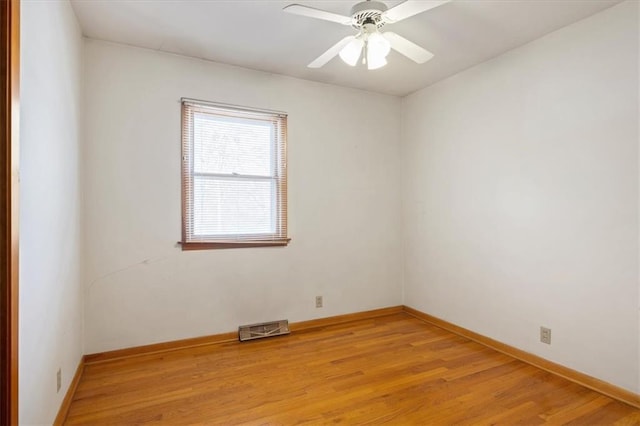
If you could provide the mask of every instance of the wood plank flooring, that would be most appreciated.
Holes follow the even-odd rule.
[[[402,313],[262,340],[206,346],[87,365],[71,405],[66,424],[131,424],[156,423],[176,425],[189,424],[377,424],[462,425],[493,424],[513,425],[562,424],[585,425],[640,425],[640,411],[624,404]]]

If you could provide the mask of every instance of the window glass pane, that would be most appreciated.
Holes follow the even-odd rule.
[[[202,113],[194,113],[194,172],[201,173],[234,174],[265,176],[274,176],[275,129],[273,122],[267,121],[218,116]]]
[[[225,236],[237,234],[272,234],[276,232],[274,210],[271,205],[275,203],[275,186],[273,180],[253,180],[213,179],[208,177],[194,176],[194,200],[193,205],[194,235],[212,235]]]

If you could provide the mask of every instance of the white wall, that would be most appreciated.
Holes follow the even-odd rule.
[[[20,255],[19,414],[21,424],[51,424],[54,419],[83,353],[82,334],[82,289],[80,275],[80,207],[79,170],[82,64],[82,37],[73,12],[68,1],[22,1],[21,6],[21,104]],[[56,394],[56,371],[62,367],[62,389]]]
[[[638,29],[637,2],[629,1],[555,32],[529,44],[431,86],[403,100],[402,148],[405,268],[405,304],[477,332],[636,392],[638,388]],[[544,345],[538,341],[540,325],[552,328],[552,345]]]
[[[315,83],[121,45],[86,40],[86,116],[85,185],[86,291],[86,353],[231,331],[241,324],[285,318],[299,321],[401,304],[400,180],[399,165],[400,102],[398,98]],[[181,236],[180,173],[180,97],[187,97],[289,112],[289,217],[291,244],[285,248],[255,248],[182,252],[176,245]],[[323,294],[325,308],[315,309],[314,296]]]

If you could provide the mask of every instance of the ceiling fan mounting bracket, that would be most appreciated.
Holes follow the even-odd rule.
[[[358,3],[352,7],[351,11],[352,23],[352,27],[358,30],[362,29],[365,24],[374,24],[379,29],[383,27],[386,23],[383,18],[383,14],[388,8],[384,3],[375,1],[368,0],[363,2]]]

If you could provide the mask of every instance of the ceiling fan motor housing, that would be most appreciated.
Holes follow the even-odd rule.
[[[388,9],[384,3],[375,1],[366,1],[355,4],[351,10],[352,26],[356,29],[361,29],[366,24],[374,24],[378,29],[383,27],[385,24],[382,14]]]

